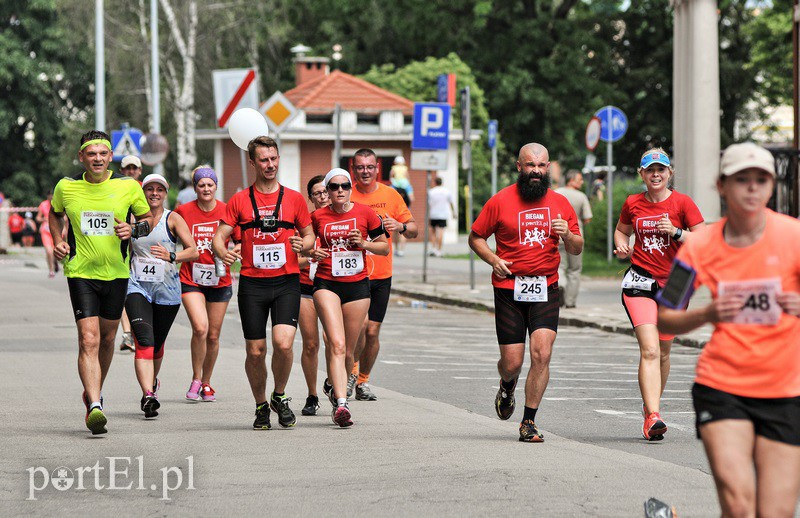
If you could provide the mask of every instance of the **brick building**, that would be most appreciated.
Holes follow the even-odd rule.
[[[317,174],[324,174],[335,166],[348,169],[352,155],[358,148],[371,148],[379,155],[380,179],[388,184],[391,166],[396,156],[403,156],[410,166],[413,102],[349,74],[339,71],[330,71],[327,58],[300,57],[295,60],[297,86],[283,94],[298,108],[299,113],[289,126],[278,136],[281,160],[279,178],[281,183],[304,194],[307,181]],[[214,167],[220,177],[219,195],[227,201],[233,193],[254,181],[254,172],[247,162],[246,152],[241,151],[230,139],[226,129],[197,130],[197,140],[214,140]],[[461,132],[450,131],[448,169],[437,173],[443,180],[443,185],[456,195],[458,191],[458,167],[459,163],[458,142],[462,139]],[[410,208],[416,221],[420,224],[425,221],[425,207],[427,191],[425,187],[426,171],[409,170],[409,175],[416,199]],[[457,217],[448,222],[445,242],[454,242],[457,237]],[[336,159],[336,104],[339,108],[340,159]],[[424,229],[420,227],[420,240]]]

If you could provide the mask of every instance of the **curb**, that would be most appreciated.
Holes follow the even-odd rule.
[[[435,295],[392,286],[391,290],[393,294],[445,305],[494,313],[494,305],[482,302],[466,300],[444,295]],[[592,328],[607,332],[636,337],[633,329],[629,327],[603,323],[571,316],[559,315],[559,325],[578,327]],[[674,344],[700,349],[704,348],[705,342],[700,340],[688,337],[675,337]]]

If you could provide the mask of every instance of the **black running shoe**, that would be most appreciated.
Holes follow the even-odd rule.
[[[315,416],[320,406],[318,397],[314,395],[309,395],[306,400],[305,405],[301,411],[302,415],[309,416]]]
[[[158,408],[160,408],[160,404],[157,398],[153,394],[149,394],[141,398],[141,409],[144,413],[145,418],[152,418],[158,416]]]
[[[500,380],[500,387],[496,395],[495,404],[496,413],[501,420],[508,420],[512,415],[515,409],[515,397],[514,392],[518,379],[519,378],[515,378],[513,387],[507,391],[503,386],[503,379]]]
[[[328,379],[326,378],[323,383],[323,392],[328,398],[334,409],[338,406],[333,390],[333,388]]]
[[[253,428],[259,430],[268,430],[271,428],[270,419],[270,411],[268,403],[263,403],[257,407],[255,414],[256,418],[253,424]]]
[[[296,423],[296,418],[289,406],[290,398],[284,395],[277,399],[273,393],[270,399],[270,408],[278,414],[279,424],[283,427],[293,427]]]
[[[519,442],[534,442],[539,443],[544,442],[543,434],[541,434],[533,421],[528,419],[522,421],[519,428]]]

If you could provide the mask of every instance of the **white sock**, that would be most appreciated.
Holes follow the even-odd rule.
[[[345,406],[347,403],[347,399],[345,398],[337,398],[337,406]]]
[[[101,402],[97,401],[96,402],[92,402],[90,406],[90,411],[96,407],[97,408],[101,410],[102,410]]]

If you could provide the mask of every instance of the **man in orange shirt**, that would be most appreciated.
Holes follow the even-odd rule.
[[[388,256],[367,255],[367,264],[370,280],[371,302],[367,321],[355,350],[354,358],[347,358],[347,367],[351,373],[348,382],[348,397],[355,387],[357,400],[372,401],[377,399],[371,390],[368,383],[371,370],[376,361],[380,347],[379,336],[381,325],[384,319],[390,295],[392,272],[392,255],[391,248]],[[396,231],[407,239],[414,239],[418,234],[418,227],[408,208],[399,193],[394,189],[377,181],[378,171],[377,155],[370,149],[360,149],[354,154],[352,174],[356,182],[356,188],[352,191],[351,200],[371,207],[381,217],[391,247],[391,234]]]

